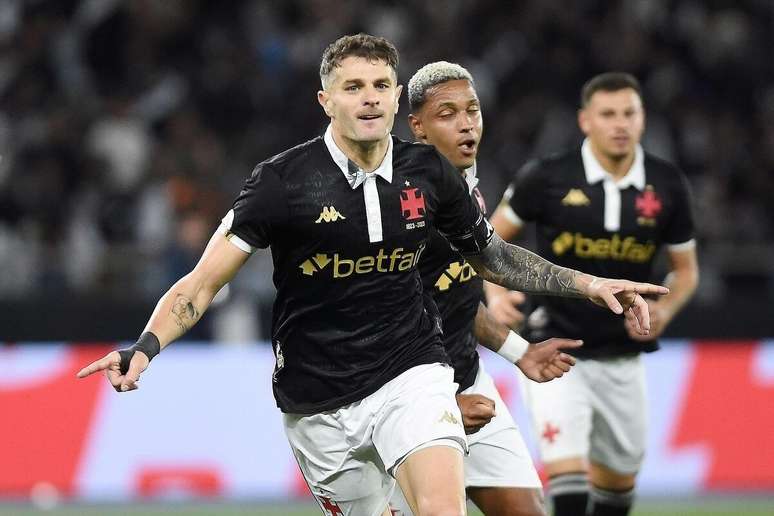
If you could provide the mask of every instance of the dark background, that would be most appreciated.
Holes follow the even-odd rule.
[[[675,162],[687,173],[694,189],[702,280],[695,299],[669,329],[669,336],[700,338],[754,338],[774,336],[774,208],[774,2],[769,0],[531,1],[297,1],[93,0],[28,1],[5,0],[0,9],[0,341],[39,340],[124,340],[138,336],[159,296],[192,266],[255,163],[322,132],[327,121],[316,100],[319,58],[326,45],[343,34],[365,31],[390,38],[401,52],[399,77],[402,84],[425,62],[442,59],[458,62],[473,72],[482,101],[486,131],[478,165],[491,211],[513,172],[528,158],[580,142],[575,116],[581,85],[596,73],[617,69],[633,73],[642,81],[647,114],[645,149]],[[267,336],[272,295],[270,255],[258,252],[189,337],[227,341],[248,341]],[[404,95],[394,132],[408,139]]]

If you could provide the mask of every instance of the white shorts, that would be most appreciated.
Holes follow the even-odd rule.
[[[527,447],[506,405],[496,388],[493,379],[486,371],[481,360],[474,384],[461,394],[480,394],[494,400],[496,416],[478,432],[467,436],[470,449],[469,454],[464,459],[465,487],[509,487],[542,489],[542,485]],[[400,489],[396,489],[390,501],[391,508],[396,516],[411,515],[412,513]],[[515,370],[513,374],[521,374]]]
[[[461,415],[455,399],[456,385],[453,381],[453,370],[448,366],[438,363],[416,366],[401,374],[364,399],[333,411],[310,415],[284,414],[285,431],[304,478],[325,514],[360,515],[381,515],[395,487],[394,470],[410,452],[427,443],[441,439],[459,446],[459,450],[468,452]]]
[[[522,382],[528,407],[531,413],[542,459],[546,463],[564,459],[581,457],[606,466],[622,474],[633,474],[639,471],[644,456],[647,426],[647,411],[644,367],[639,355],[634,356],[595,360],[590,359],[578,360],[572,371],[561,378],[546,383]]]

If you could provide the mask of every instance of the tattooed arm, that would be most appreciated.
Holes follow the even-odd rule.
[[[568,297],[587,298],[596,304],[607,307],[615,313],[624,314],[637,333],[647,335],[650,327],[648,307],[641,294],[665,295],[670,291],[666,288],[661,286],[624,280],[601,278],[553,264],[537,255],[520,247],[504,242],[496,233],[492,233],[489,243],[475,254],[466,253],[466,259],[482,278],[513,290],[546,295],[554,295]]]
[[[174,284],[159,301],[144,331],[150,331],[158,337],[162,349],[172,341],[183,335],[198,321],[210,305],[211,301],[221,288],[233,278],[249,256],[229,242],[222,234],[216,232],[211,239],[200,260],[193,270]]]
[[[140,375],[148,366],[153,355],[190,329],[202,316],[219,290],[231,280],[249,256],[229,242],[222,234],[216,232],[211,239],[200,260],[193,270],[174,284],[170,290],[160,299],[138,343],[125,350],[115,351],[81,369],[77,374],[80,379],[100,371],[105,371],[109,382],[119,393],[137,389]],[[127,369],[122,369],[122,353],[127,353],[124,362],[129,361]],[[142,342],[146,347],[136,347]]]
[[[478,274],[484,279],[511,289],[530,293],[554,295],[569,297],[585,297],[586,286],[593,280],[593,276],[574,270],[555,265],[534,253],[518,246],[506,243],[495,232],[490,243],[477,255],[466,257]]]

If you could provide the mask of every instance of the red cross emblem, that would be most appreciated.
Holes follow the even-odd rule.
[[[424,196],[418,188],[406,188],[401,191],[401,208],[403,216],[407,220],[416,220],[424,217],[426,212]]]
[[[559,428],[554,426],[549,422],[545,423],[545,428],[542,434],[542,438],[546,439],[552,445],[555,441],[556,435],[560,433]]]
[[[662,203],[650,185],[644,192],[636,198],[635,205],[639,215],[646,218],[653,218],[658,215],[662,208]]]
[[[321,505],[326,514],[333,516],[343,516],[343,513],[335,501],[328,497],[317,496],[321,502]]]

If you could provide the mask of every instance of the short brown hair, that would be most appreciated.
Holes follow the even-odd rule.
[[[352,56],[365,58],[371,61],[383,60],[387,63],[397,75],[398,57],[398,52],[394,45],[386,39],[363,33],[343,36],[328,46],[323,53],[320,68],[320,77],[323,88],[327,85],[330,74],[334,68],[340,66],[340,62],[344,59]]]
[[[595,76],[585,83],[581,91],[581,108],[585,108],[590,101],[593,94],[599,91],[613,92],[628,88],[633,89],[639,96],[642,100],[642,92],[639,82],[633,75],[623,72],[607,72]]]

